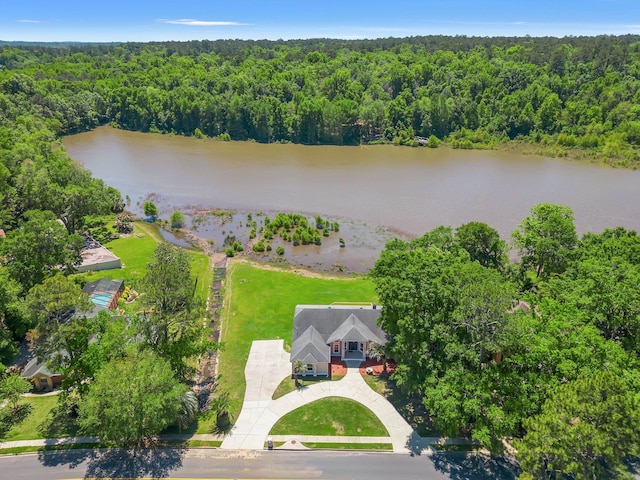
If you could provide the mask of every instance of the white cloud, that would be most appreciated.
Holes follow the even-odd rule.
[[[24,19],[20,19],[22,20],[17,20],[17,22],[24,23],[42,23],[42,22],[38,20]]]
[[[158,19],[157,21],[161,23],[181,25],[192,26],[202,26],[206,27],[219,26],[241,26],[248,25],[250,24],[236,22],[224,21],[208,21],[193,19],[178,19],[174,20],[164,19]]]

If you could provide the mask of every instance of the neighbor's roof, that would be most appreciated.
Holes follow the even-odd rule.
[[[107,294],[115,294],[124,288],[124,280],[117,280],[101,279],[93,282],[88,282],[82,289],[82,291],[90,296],[94,295]]]
[[[120,260],[117,256],[90,236],[83,233],[84,241],[84,245],[81,251],[82,262],[79,266],[89,266],[96,265],[117,260]]]
[[[39,362],[37,357],[33,357],[26,365],[23,370],[21,376],[24,378],[31,379],[39,373],[49,377],[60,374],[54,374],[49,370],[44,362]]]
[[[100,280],[88,283],[83,287],[82,291],[89,295],[91,302],[101,307],[107,308],[113,299],[120,291],[124,289],[124,281],[118,280],[100,279]]]
[[[292,344],[291,355],[291,361],[301,359],[305,363],[331,362],[330,348],[326,344],[322,336],[313,326],[309,326],[306,331],[301,334]]]

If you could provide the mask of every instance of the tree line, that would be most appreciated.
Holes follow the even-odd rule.
[[[640,236],[621,227],[577,236],[570,207],[539,203],[512,234],[512,243],[520,255],[521,263],[511,263],[507,257],[507,244],[491,226],[475,221],[456,228],[440,227],[412,241],[395,240],[388,242],[372,272],[382,306],[381,325],[390,336],[385,352],[399,363],[392,377],[402,389],[421,396],[437,427],[446,436],[468,435],[493,450],[503,450],[503,439],[511,439],[526,478],[554,478],[559,472],[572,478],[624,478],[629,474],[624,462],[640,454],[640,305],[637,288],[640,281]]]
[[[214,41],[108,45],[82,45],[65,48],[7,45],[0,49],[0,105],[7,106],[5,116],[14,119],[27,113],[40,117],[55,135],[74,133],[108,122],[126,129],[266,142],[282,141],[309,144],[354,144],[373,141],[417,145],[416,137],[431,138],[430,147],[442,140],[457,148],[491,148],[512,140],[535,145],[538,151],[551,155],[573,154],[599,158],[617,165],[635,166],[640,142],[640,110],[637,106],[640,81],[640,36],[562,38],[476,38],[439,36],[349,41],[321,39],[300,41]]]

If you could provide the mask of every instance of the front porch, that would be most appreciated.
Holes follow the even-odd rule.
[[[335,341],[332,346],[331,353],[332,358],[338,357],[342,360],[359,360],[363,361],[367,358],[366,353],[368,350],[370,342],[348,341]]]

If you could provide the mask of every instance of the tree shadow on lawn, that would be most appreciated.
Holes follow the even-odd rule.
[[[56,407],[54,407],[40,425],[37,426],[38,433],[42,435],[42,438],[60,438],[74,436],[78,434],[77,415],[73,414],[71,410],[65,406],[59,403]]]
[[[440,432],[435,429],[432,420],[419,395],[409,395],[404,392],[386,375],[379,375],[378,381],[383,382],[385,389],[385,397],[420,436],[441,436]]]
[[[7,406],[0,410],[0,439],[4,439],[11,429],[25,421],[29,416],[33,409],[32,404],[18,404],[17,409],[13,411],[10,407]]]
[[[171,448],[140,448],[122,449],[118,448],[110,449],[43,451],[39,452],[38,457],[43,466],[54,467],[67,464],[71,470],[86,464],[85,478],[162,478],[167,477],[174,471],[182,467],[186,448],[180,447]]]
[[[503,457],[495,457],[477,453],[449,452],[440,452],[432,455],[431,460],[437,470],[445,474],[452,480],[464,480],[472,478],[477,480],[502,479],[517,479],[521,472],[519,465],[515,461]]]

